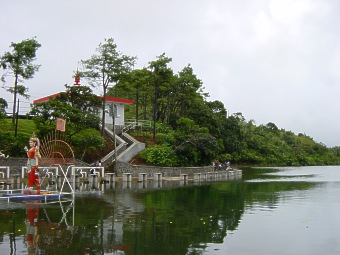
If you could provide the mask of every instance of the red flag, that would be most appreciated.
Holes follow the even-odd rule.
[[[66,120],[59,118],[57,118],[56,121],[56,130],[63,132],[65,132],[66,126]]]

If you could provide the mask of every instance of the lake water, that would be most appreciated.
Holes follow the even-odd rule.
[[[301,255],[340,254],[340,167],[291,167],[289,168],[263,168],[243,169],[243,176],[241,180],[217,182],[183,183],[173,181],[160,183],[152,181],[144,184],[117,185],[101,185],[97,187],[80,187],[82,191],[78,190],[74,201],[52,204],[25,203],[0,201],[0,254],[63,254],[135,254],[146,255],[218,254],[253,255],[274,254]]]

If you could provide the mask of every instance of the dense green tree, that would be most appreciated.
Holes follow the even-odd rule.
[[[177,122],[177,129],[173,130],[169,125],[168,128],[158,128],[159,132],[156,137],[159,144],[154,147],[147,148],[141,155],[148,163],[150,163],[161,166],[196,166],[209,165],[214,157],[219,153],[220,149],[217,139],[210,134],[209,133],[207,128],[201,127],[192,120],[187,118],[182,117]]]
[[[76,134],[82,131],[83,129],[92,128],[99,129],[99,118],[96,113],[98,108],[102,105],[97,96],[93,94],[92,90],[88,87],[84,86],[71,86],[65,85],[66,89],[66,92],[61,92],[59,96],[46,102],[36,104],[32,108],[31,113],[34,117],[33,119],[39,131],[41,136],[46,134],[55,129],[55,124],[56,118],[62,118],[66,120],[66,129],[67,135],[71,137]]]
[[[9,132],[11,131],[4,132],[0,129],[0,142],[1,144],[0,151],[6,155],[8,155],[11,157],[25,157],[26,153],[23,148],[27,144],[30,137],[30,134],[21,132],[18,132],[17,137],[14,136],[14,132]]]
[[[225,125],[224,129],[225,131],[223,135],[223,139],[225,146],[225,152],[230,153],[238,153],[241,151],[242,147],[242,136],[241,127],[239,122],[235,116],[229,116],[226,120],[224,125]]]
[[[220,152],[220,148],[217,139],[209,133],[208,129],[200,126],[196,124],[193,120],[185,118],[180,118],[178,121],[178,127],[175,133],[173,146],[178,158],[178,165],[185,166],[200,165],[209,165],[214,157]]]
[[[140,117],[144,120],[151,119],[152,113],[153,85],[153,75],[151,71],[145,68],[141,69],[137,69],[133,70],[129,73],[121,80],[117,83],[115,87],[110,89],[108,92],[108,96],[117,96],[134,100],[135,104],[133,110],[133,106],[126,108],[126,115],[136,119],[137,123]],[[129,111],[133,112],[131,115]]]
[[[295,135],[293,132],[278,128],[274,123],[270,122],[268,124],[256,126],[252,121],[246,122],[242,115],[238,115],[235,120],[239,122],[241,129],[242,149],[231,151],[232,158],[240,163],[254,164],[259,165],[316,165],[335,164],[339,163],[339,159],[324,145],[316,142],[310,137],[303,134]]]
[[[96,95],[94,95],[89,87],[81,86],[66,86],[66,92],[62,92],[59,96],[46,102],[40,103],[33,106],[31,113],[37,128],[39,137],[43,137],[55,129],[56,118],[62,118],[66,120],[66,136],[71,142],[75,150],[75,154],[78,158],[83,160],[85,156],[95,151],[104,147],[104,140],[98,131],[100,120],[96,113],[97,109],[101,107],[101,102]]]
[[[168,65],[172,60],[172,58],[166,57],[164,53],[157,57],[157,60],[149,62],[149,68],[152,72],[153,86],[153,113],[152,117],[153,123],[153,136],[155,139],[156,133],[156,122],[160,120],[163,124],[166,119],[167,100],[166,100],[171,92],[171,85],[173,81],[173,71]]]
[[[87,128],[82,130],[78,133],[72,137],[71,141],[76,151],[76,155],[79,155],[81,160],[84,160],[86,154],[90,154],[101,148],[105,146],[104,140],[96,129],[91,128]]]
[[[279,130],[279,129],[274,123],[270,122],[268,123],[267,123],[265,127],[269,130],[268,131],[274,132],[278,132]]]
[[[227,115],[227,111],[224,106],[224,104],[220,101],[214,100],[216,101],[206,102],[207,106],[208,105],[212,112],[211,113],[211,121],[212,125],[210,133],[216,137],[225,139],[224,135],[226,131],[224,123],[225,125]]]
[[[253,120],[247,121],[240,112],[235,113],[228,117],[223,103],[219,101],[206,101],[207,94],[203,93],[202,83],[194,74],[190,65],[175,75],[168,65],[173,60],[163,54],[154,61],[150,62],[149,70],[135,70],[130,73],[125,80],[117,84],[115,91],[122,95],[133,97],[138,104],[140,94],[149,95],[148,100],[144,100],[144,107],[154,110],[147,115],[145,110],[142,117],[154,120],[153,137],[162,145],[148,149],[144,156],[148,156],[148,162],[159,165],[201,165],[207,163],[216,158],[220,160],[230,159],[235,162],[248,164],[269,165],[290,165],[323,164],[327,162],[337,162],[336,158],[324,145],[316,143],[312,138],[301,135],[297,136],[290,131],[280,130],[272,121],[265,125],[256,126]],[[166,162],[160,159],[165,152],[172,149],[173,157]],[[136,119],[139,118],[137,109],[135,108]],[[211,147],[200,147],[204,143]],[[164,127],[169,127],[170,131],[165,131]],[[156,136],[156,126],[158,131]]]
[[[100,43],[96,50],[97,54],[92,55],[91,59],[83,60],[81,61],[82,67],[80,74],[83,77],[88,80],[90,85],[96,87],[101,88],[103,92],[102,111],[102,129],[101,133],[104,134],[105,124],[105,100],[107,95],[107,91],[110,85],[114,85],[126,75],[130,72],[132,68],[135,63],[136,57],[127,56],[123,54],[117,50],[117,46],[114,42],[114,38],[105,39],[105,43]]]
[[[195,107],[194,103],[198,101],[202,101],[209,95],[203,92],[202,82],[194,73],[192,67],[189,65],[185,67],[176,75],[174,77],[172,88],[168,101],[169,101],[167,110],[169,122],[173,127],[176,125],[176,121],[181,117],[186,117],[190,118],[187,112],[188,109]]]
[[[122,97],[133,98],[136,104],[134,112],[137,120],[140,118],[139,110],[141,107],[143,119],[152,119],[155,127],[158,121],[164,124],[169,124],[173,127],[176,127],[176,122],[180,117],[188,115],[187,110],[194,106],[196,101],[201,101],[209,95],[203,92],[202,81],[197,78],[193,71],[192,67],[189,65],[185,67],[176,75],[168,65],[173,59],[166,57],[164,53],[156,58],[156,60],[149,63],[148,69],[144,68],[139,70],[133,70],[112,89],[108,93],[113,96],[113,91]],[[129,107],[126,112],[129,114]]]
[[[195,124],[205,127],[209,129],[209,131],[214,129],[213,125],[214,125],[211,121],[212,114],[212,110],[211,109],[205,102],[205,101],[199,98],[195,98],[192,102],[192,106],[187,108],[185,114],[182,115],[188,119],[195,120]]]
[[[164,144],[148,148],[143,152],[143,156],[146,160],[146,162],[152,165],[169,167],[176,166],[176,165],[178,161],[177,156],[174,152],[172,147],[168,144],[164,143]]]
[[[8,71],[2,77],[2,81],[5,82],[5,77],[10,76],[14,77],[14,83],[13,87],[9,87],[7,90],[13,94],[13,100],[12,123],[15,123],[15,118],[17,102],[17,96],[18,94],[26,98],[30,96],[26,93],[28,92],[28,88],[21,84],[18,84],[26,80],[33,78],[35,72],[39,70],[40,65],[33,64],[33,62],[36,58],[36,51],[41,45],[35,38],[31,38],[18,43],[11,43],[12,52],[5,52],[0,60],[2,68]]]
[[[336,146],[332,148],[330,148],[331,153],[335,156],[340,158],[340,146]]]
[[[231,160],[240,164],[271,165],[307,165],[326,164],[339,162],[338,158],[323,145],[317,143],[311,138],[302,134],[296,135],[292,132],[279,129],[274,123],[270,122],[265,125],[256,126],[254,120],[247,121],[240,111],[228,117],[223,103],[219,101],[206,101],[207,94],[203,93],[202,83],[194,74],[190,65],[186,67],[176,75],[168,65],[173,60],[163,54],[154,61],[150,62],[148,69],[134,70],[124,77],[110,92],[132,98],[139,104],[139,96],[143,94],[143,118],[149,118],[154,121],[153,136],[157,146],[149,146],[142,155],[148,163],[161,166],[194,166],[210,164],[213,159],[224,160]],[[136,119],[138,119],[138,105],[135,109]]]

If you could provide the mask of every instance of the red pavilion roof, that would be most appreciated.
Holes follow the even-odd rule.
[[[134,104],[134,101],[132,100],[120,98],[106,97],[106,101],[109,102],[115,103],[130,104]],[[53,99],[59,96],[60,94],[61,93],[58,93],[54,94],[44,97],[34,100],[33,103],[34,104],[46,102],[51,99]],[[101,96],[97,97],[101,100],[103,100],[103,97]]]

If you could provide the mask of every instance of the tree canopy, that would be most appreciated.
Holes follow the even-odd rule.
[[[338,157],[324,145],[316,142],[311,138],[302,134],[297,135],[278,127],[272,122],[257,126],[253,120],[247,121],[240,112],[227,116],[227,110],[221,101],[208,101],[209,94],[204,91],[203,83],[195,74],[193,69],[189,64],[176,74],[169,66],[172,60],[163,53],[154,61],[150,61],[148,68],[136,69],[129,73],[112,88],[107,93],[136,100],[136,105],[126,109],[127,118],[146,119],[153,122],[152,135],[157,144],[146,149],[141,155],[147,162],[155,165],[172,166],[206,165],[213,161],[223,161],[230,160],[236,163],[263,165],[297,165],[334,164],[340,161]]]
[[[33,78],[35,72],[39,70],[40,65],[34,64],[33,63],[36,59],[36,51],[41,45],[35,38],[31,38],[18,43],[12,42],[10,46],[12,48],[12,52],[6,52],[1,56],[0,60],[2,68],[7,71],[1,78],[4,83],[7,76],[14,77],[14,83],[13,87],[8,87],[6,90],[13,94],[13,103],[12,122],[14,123],[15,120],[17,96],[18,94],[26,98],[30,96],[26,93],[28,92],[28,88],[21,84],[18,84],[26,80]]]
[[[91,86],[101,88],[103,92],[102,111],[102,135],[104,134],[105,120],[105,100],[107,92],[109,86],[115,84],[123,78],[126,74],[130,72],[135,62],[136,57],[127,56],[123,54],[117,50],[117,46],[114,42],[114,38],[105,39],[104,43],[100,43],[96,50],[97,54],[92,55],[90,59],[84,60],[81,61],[82,67],[80,74],[83,78],[87,79]]]
[[[93,94],[92,90],[88,87],[84,86],[71,86],[65,85],[66,89],[66,92],[61,92],[59,96],[46,102],[36,104],[32,108],[31,113],[34,117],[33,120],[38,130],[38,134],[41,138],[55,129],[55,124],[57,117],[66,120],[66,136],[72,141],[75,146],[76,154],[79,158],[83,159],[86,153],[88,153],[104,146],[104,140],[98,132],[100,119],[96,113],[98,108],[101,106],[101,102],[97,96]]]

